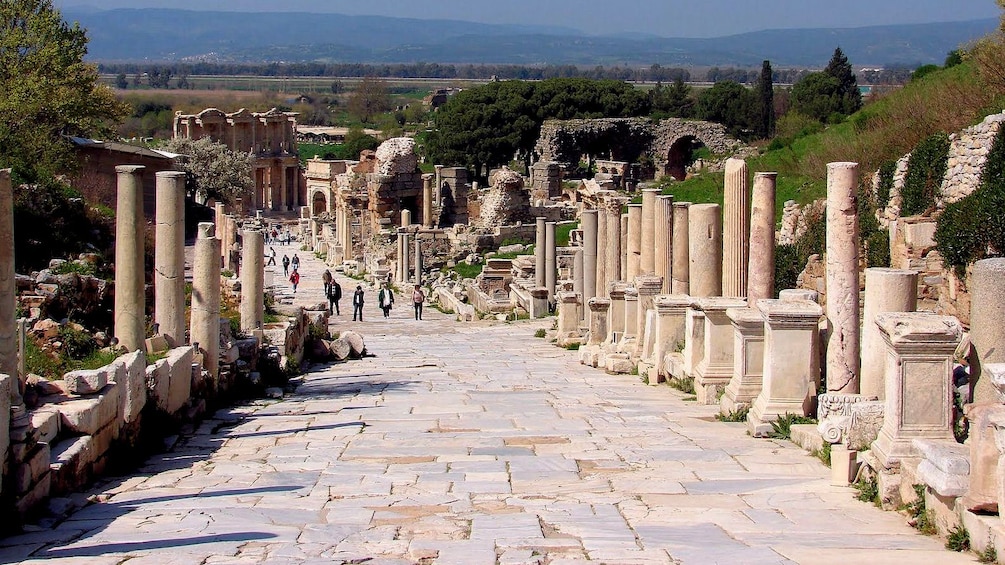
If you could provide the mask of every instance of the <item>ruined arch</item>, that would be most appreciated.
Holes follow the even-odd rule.
[[[698,144],[704,146],[714,155],[732,155],[742,144],[729,135],[725,126],[710,122],[686,120],[675,118],[660,121],[656,127],[652,152],[657,178],[669,175],[681,181],[686,177],[686,167],[690,164],[692,149]]]
[[[315,190],[311,197],[311,203],[312,215],[318,215],[324,212],[329,212],[328,195],[322,190]]]

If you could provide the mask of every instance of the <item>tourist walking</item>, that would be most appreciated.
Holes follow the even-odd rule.
[[[299,268],[301,262],[298,255],[295,253],[292,259],[291,264],[294,270],[300,269]]]
[[[322,275],[323,283],[324,295],[328,297],[333,278],[330,270],[326,269]]]
[[[357,315],[359,321],[363,321],[364,292],[361,286],[357,285],[356,289],[353,296],[353,321],[357,321]]]
[[[415,317],[415,320],[422,320],[422,312],[425,296],[421,289],[420,284],[415,284],[412,297]]]
[[[277,254],[274,248],[275,247],[270,247],[270,251],[269,258],[267,265],[271,265],[275,266],[276,264],[276,258]]]
[[[389,313],[392,308],[394,301],[393,294],[387,282],[382,284],[378,297],[378,302],[380,307],[383,312],[384,318],[389,318]]]
[[[326,296],[329,302],[329,314],[332,314],[333,307],[335,315],[340,315],[339,306],[339,302],[342,296],[342,289],[340,285],[337,281],[333,280],[327,291]]]
[[[298,285],[300,281],[300,275],[297,269],[294,268],[288,280],[292,283],[293,288],[293,292],[296,293]]]
[[[282,263],[284,270],[284,277],[288,277],[289,275],[290,258],[286,255],[284,253],[284,257],[282,259]]]

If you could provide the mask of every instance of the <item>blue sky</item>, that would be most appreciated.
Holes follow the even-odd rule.
[[[86,5],[101,9],[155,7],[164,7],[199,10],[246,11],[284,11],[329,12],[356,15],[383,15],[429,19],[451,19],[492,23],[518,23],[570,27],[594,34],[642,33],[671,37],[712,37],[757,30],[779,28],[854,27],[876,25],[971,20],[998,16],[1001,12],[994,0],[605,0],[372,0],[284,0],[280,3],[272,0],[54,0],[57,6]]]

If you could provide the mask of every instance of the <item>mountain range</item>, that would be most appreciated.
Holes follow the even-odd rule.
[[[289,62],[489,64],[609,66],[756,66],[766,59],[777,67],[823,67],[839,45],[856,67],[942,63],[947,53],[995,30],[999,23],[996,19],[940,23],[824,29],[775,29],[711,38],[669,38],[646,35],[593,35],[564,27],[476,23],[451,20],[425,20],[376,16],[352,16],[336,14],[189,11],[170,9],[132,9],[98,10],[76,7],[63,10],[64,17],[86,28],[90,39],[88,60],[108,62]]]

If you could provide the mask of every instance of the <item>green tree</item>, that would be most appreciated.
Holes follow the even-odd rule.
[[[821,122],[826,122],[833,113],[837,112],[840,105],[839,98],[840,85],[837,79],[823,72],[815,72],[807,75],[801,79],[792,87],[790,99],[791,109],[795,112],[815,119]]]
[[[189,174],[189,191],[202,200],[210,198],[231,203],[237,198],[251,198],[254,185],[252,174],[253,159],[248,153],[232,151],[225,145],[206,137],[196,140],[185,138],[176,138],[169,141],[163,146],[166,151],[185,155],[189,158],[182,164],[182,169]]]
[[[774,91],[772,73],[772,69],[769,61],[765,60],[762,64],[762,70],[758,80],[757,89],[757,93],[759,105],[759,118],[757,132],[757,136],[763,139],[771,138],[774,134],[775,128]]]
[[[116,88],[123,89],[123,90],[128,88],[128,81],[125,73],[118,73],[115,80],[115,84]]]
[[[128,113],[127,106],[117,101],[109,88],[98,81],[99,76],[95,66],[83,63],[87,42],[86,32],[77,25],[69,26],[50,0],[4,0],[0,5],[0,131],[0,168],[13,168],[16,180],[30,182],[50,177],[57,173],[73,170],[76,164],[71,145],[65,136],[100,137],[112,134],[114,125]]]
[[[650,92],[650,101],[653,117],[658,119],[667,117],[690,118],[694,116],[696,101],[692,95],[692,88],[679,78],[668,86],[661,83],[656,85]]]
[[[389,92],[386,82],[372,77],[364,77],[349,96],[347,107],[349,113],[364,123],[368,123],[374,115],[390,110],[392,106]]]
[[[835,51],[824,72],[838,81],[839,85],[838,93],[839,99],[839,106],[836,111],[848,116],[862,108],[862,97],[851,65],[839,46]]]
[[[759,112],[757,97],[756,93],[740,84],[732,81],[721,81],[701,93],[698,97],[696,115],[700,119],[715,122],[726,126],[732,135],[746,139],[751,137],[755,130],[757,124]]]

